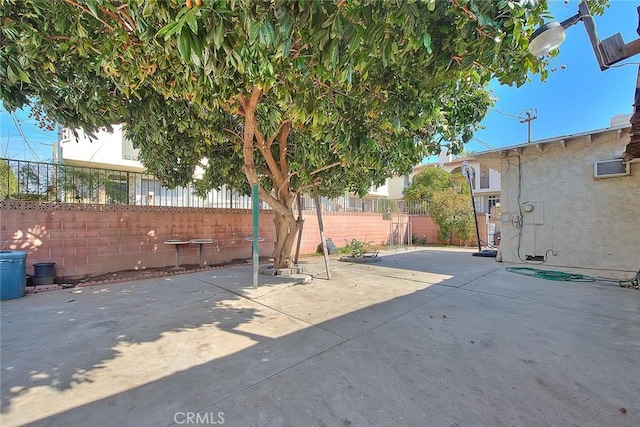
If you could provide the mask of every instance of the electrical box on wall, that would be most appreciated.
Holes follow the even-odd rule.
[[[612,160],[598,161],[594,163],[594,178],[608,178],[615,177],[626,176],[630,174],[630,164],[622,159],[614,159]]]
[[[544,202],[540,201],[532,201],[528,202],[524,202],[521,207],[523,215],[523,223],[525,224],[540,225],[544,224]]]

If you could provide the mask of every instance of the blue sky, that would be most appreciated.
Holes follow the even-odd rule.
[[[561,45],[559,55],[552,60],[552,66],[558,70],[551,72],[545,82],[540,82],[539,76],[533,76],[530,82],[519,88],[503,86],[492,83],[491,87],[498,99],[494,109],[490,110],[483,122],[485,129],[477,132],[473,141],[466,146],[467,150],[478,152],[488,150],[487,145],[498,148],[527,142],[527,126],[512,116],[520,116],[526,109],[537,109],[537,119],[531,122],[531,137],[532,141],[609,127],[611,117],[620,114],[631,114],[640,58],[639,54],[618,64],[629,64],[600,71],[583,23],[579,23],[567,29],[565,42]],[[639,1],[623,0],[611,0],[611,5],[602,16],[595,16],[596,27],[601,40],[620,32],[626,44],[637,39],[638,16],[636,11]],[[561,0],[551,2],[550,9],[557,21],[561,21],[577,13],[579,0],[571,0],[567,3]]]
[[[581,22],[567,30],[566,40],[560,49],[560,54],[552,60],[552,66],[558,70],[551,73],[545,82],[540,82],[539,76],[533,76],[532,81],[519,88],[502,86],[493,83],[491,87],[498,100],[483,122],[485,129],[477,132],[473,141],[467,145],[467,149],[476,152],[527,142],[527,126],[517,119],[526,109],[537,109],[538,118],[531,123],[532,141],[609,127],[611,116],[631,113],[640,55],[628,59],[619,64],[629,64],[600,71],[583,24]],[[9,158],[47,161],[52,159],[52,145],[57,139],[57,132],[46,132],[38,128],[25,111],[17,111],[14,118],[21,124],[27,143],[11,117],[0,105],[0,156]],[[595,17],[599,38],[604,39],[619,32],[627,43],[637,38],[638,17],[636,9],[640,2],[629,0],[611,0],[611,7],[606,10],[604,15]],[[559,0],[550,2],[551,10],[557,20],[561,21],[577,12],[578,0]]]
[[[29,114],[21,110],[16,111],[13,117],[6,111],[0,101],[0,157],[22,160],[51,161],[53,153],[53,144],[58,140],[57,132],[46,131],[41,129],[37,126],[36,122],[29,118]]]

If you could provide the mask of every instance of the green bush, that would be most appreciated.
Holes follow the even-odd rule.
[[[418,245],[424,246],[428,244],[427,237],[425,236],[419,237],[415,235],[412,235],[412,240],[413,244]]]
[[[358,240],[354,238],[350,241],[345,239],[346,245],[345,249],[354,257],[362,257],[367,251],[369,247],[369,243],[362,241]]]

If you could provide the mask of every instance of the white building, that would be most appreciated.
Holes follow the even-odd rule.
[[[133,148],[133,143],[123,136],[123,125],[114,125],[112,133],[103,128],[95,134],[93,139],[81,129],[77,129],[75,135],[72,129],[66,128],[61,129],[59,145],[60,145],[62,163],[70,165],[137,172],[142,172],[144,167],[139,160],[139,150]]]
[[[75,133],[70,128],[62,128],[59,142],[61,163],[65,165],[125,172],[117,174],[110,173],[108,177],[112,188],[114,181],[118,189],[118,202],[122,203],[125,199],[129,204],[163,206],[234,208],[252,208],[251,198],[240,195],[225,187],[219,190],[211,190],[205,198],[194,197],[191,187],[169,189],[151,175],[144,174],[145,167],[139,160],[139,150],[133,148],[133,144],[124,136],[123,125],[114,125],[112,132],[102,129],[92,137],[79,128]],[[379,200],[389,198],[389,179],[385,184],[378,187],[372,186],[368,195],[362,198],[349,194],[336,199],[322,199],[322,209],[328,211],[379,211]],[[112,202],[116,199],[110,196],[109,191],[88,192],[81,189],[68,196],[89,203],[99,203]],[[308,195],[302,198],[303,209],[315,209],[313,198]],[[198,169],[195,176],[202,175],[202,170]],[[261,209],[269,207],[262,201]],[[77,183],[76,187],[83,187],[82,183]]]

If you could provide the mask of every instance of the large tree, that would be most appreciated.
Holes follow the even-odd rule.
[[[226,184],[248,193],[251,185],[259,183],[259,197],[273,208],[277,237],[273,255],[277,266],[286,265],[299,226],[291,209],[296,195],[312,187],[329,196],[351,191],[361,194],[393,173],[405,174],[427,154],[439,151],[443,143],[456,153],[471,136],[492,102],[485,85],[494,77],[507,84],[523,84],[530,72],[546,74],[545,65],[526,52],[528,37],[545,17],[546,1],[420,0],[259,1],[255,0],[0,0],[1,13],[0,95],[9,111],[31,103],[64,126],[92,129],[116,123],[125,123],[127,135],[141,150],[141,158],[148,170],[170,185],[182,185],[191,180],[198,165],[206,170],[196,184],[203,190]]]

